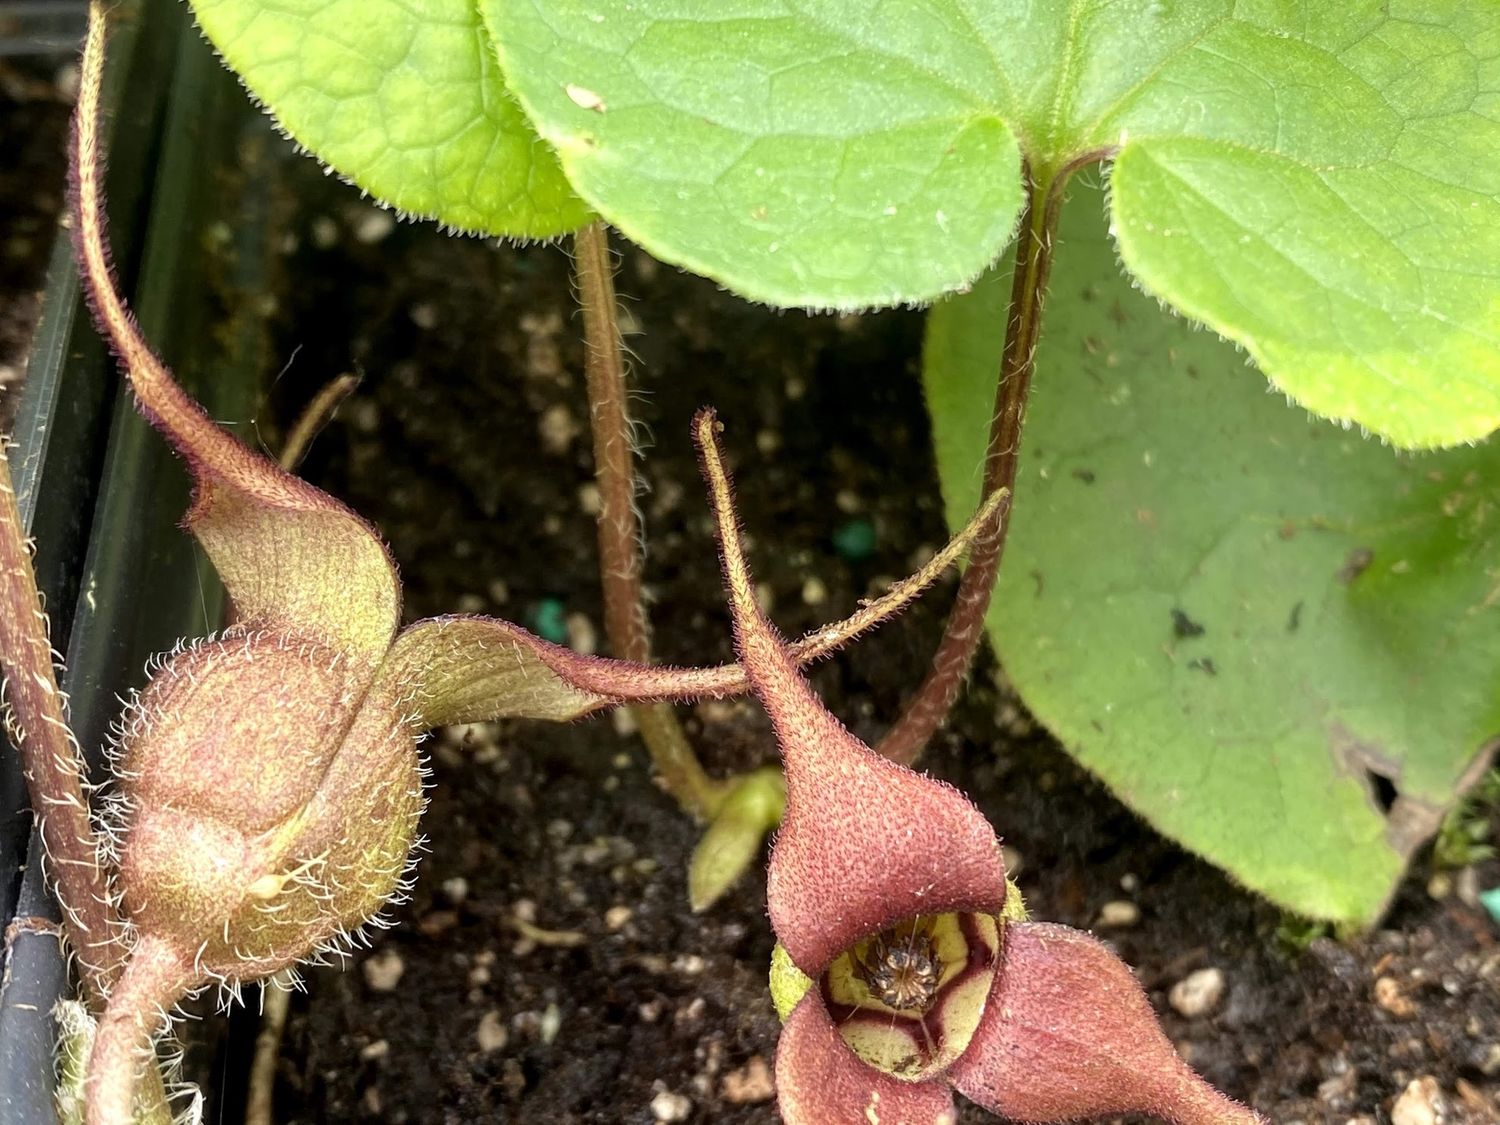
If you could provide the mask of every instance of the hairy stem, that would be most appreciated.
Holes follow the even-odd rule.
[[[4,452],[0,446],[0,671],[4,677],[5,724],[9,737],[19,753],[43,847],[45,864],[61,907],[69,944],[76,954],[90,1007],[99,1011],[124,959],[123,924],[111,901],[85,794],[85,767],[79,747],[64,717],[64,698],[58,687],[47,626]]]
[[[167,1011],[180,1000],[196,981],[193,965],[160,939],[144,935],[131,952],[130,960],[112,992],[97,1029],[86,1078],[86,1125],[122,1125],[135,1119],[137,1092],[148,1069],[155,1072],[154,1038],[168,1023]],[[147,1098],[155,1098],[153,1089],[146,1089]]]
[[[283,970],[274,981],[268,981],[261,985],[261,1026],[255,1042],[245,1114],[245,1125],[274,1125],[274,1095],[275,1077],[280,1048],[289,1013],[291,988],[296,977],[292,970]]]
[[[606,229],[600,221],[582,228],[575,237],[575,267],[585,331],[585,365],[596,476],[602,504],[597,522],[605,631],[617,657],[641,664],[650,663],[650,643],[641,582],[642,569],[641,530],[635,507],[635,477],[626,402],[626,377],[619,331],[612,265]],[[713,816],[727,790],[704,772],[670,704],[648,704],[631,708],[663,787],[700,820]]]
[[[1031,379],[1064,182],[1072,167],[1040,181],[1027,176],[1027,198],[1017,239],[1009,314],[997,385],[996,402],[985,456],[983,494],[986,498],[1003,490],[1013,495],[1026,401]],[[977,538],[929,671],[905,710],[875,749],[896,762],[912,764],[956,701],[982,635],[984,619],[999,569],[1009,523],[1007,501]]]
[[[646,667],[618,660],[578,656],[543,645],[535,652],[572,686],[615,700],[677,700],[726,697],[752,690],[745,667],[739,663],[694,668]],[[1008,499],[1009,493],[1002,489],[984,500],[966,525],[921,569],[895,584],[881,597],[864,603],[853,615],[810,632],[789,647],[790,654],[799,667],[823,658],[902,611],[968,550],[978,533],[992,521]]]
[[[298,417],[289,432],[280,455],[277,460],[280,467],[289,473],[295,472],[318,433],[330,420],[334,412],[359,384],[359,377],[346,373],[336,377],[323,386]]]

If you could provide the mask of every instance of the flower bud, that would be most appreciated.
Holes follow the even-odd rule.
[[[689,900],[694,913],[706,911],[741,877],[760,853],[765,838],[780,822],[785,811],[786,789],[781,771],[773,767],[755,771],[742,779],[725,800],[692,853],[689,870]]]
[[[140,933],[153,935],[190,956],[203,976],[236,980],[273,973],[338,939],[373,915],[399,885],[423,800],[414,737],[389,692],[360,699],[366,687],[337,654],[316,644],[278,633],[233,631],[175,654],[153,678],[128,715],[118,763],[120,809],[116,831],[123,911]]]

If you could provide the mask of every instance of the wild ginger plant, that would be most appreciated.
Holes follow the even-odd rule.
[[[1491,521],[1499,461],[1500,353],[1493,344],[1500,249],[1500,126],[1495,119],[1500,8],[1458,0],[1238,3],[940,0],[895,9],[841,0],[737,3],[731,13],[660,0],[601,6],[576,0],[474,0],[505,83],[579,198],[650,252],[769,305],[854,309],[931,302],[923,375],[945,499],[961,514],[981,491],[1014,486],[1017,518],[975,550],[932,670],[880,747],[907,762],[943,715],[984,632],[1025,705],[1083,765],[1161,832],[1287,908],[1363,926],[1381,916],[1410,857],[1488,764],[1500,724],[1500,608],[1491,596],[1500,547]],[[194,0],[211,32],[222,27],[249,80],[285,97],[314,147],[330,134],[309,90],[291,91],[281,55],[256,68],[244,0]],[[309,19],[305,60],[336,51]]]
[[[7,676],[8,726],[23,758],[65,925],[98,1026],[84,1084],[88,1125],[130,1121],[152,1042],[181,998],[216,983],[228,991],[347,945],[403,888],[423,802],[418,739],[431,726],[504,716],[567,720],[612,704],[723,695],[748,686],[741,667],[675,669],[577,656],[506,622],[480,617],[434,617],[400,629],[400,585],[392,561],[374,531],[348,508],[227,435],[181,388],[142,336],[112,281],[101,199],[100,96],[105,28],[97,9],[90,20],[72,146],[72,217],[76,253],[95,320],[117,353],[143,413],[183,457],[195,487],[185,527],[202,544],[232,599],[237,623],[215,636],[185,643],[152,668],[149,683],[128,705],[112,757],[109,810],[92,818],[79,754],[69,731],[9,478],[0,478],[0,664]],[[814,659],[899,610],[959,555],[996,510],[997,499],[923,569],[878,600],[799,645],[799,659]],[[143,1109],[159,1110],[154,1076]]]
[[[962,581],[937,658],[879,748],[909,763],[945,715],[986,632],[1023,702],[1077,759],[1159,830],[1286,908],[1361,926],[1380,916],[1410,856],[1485,769],[1500,719],[1492,685],[1500,662],[1492,587],[1500,546],[1489,526],[1497,445],[1478,443],[1500,423],[1500,364],[1492,341],[1500,235],[1500,128],[1494,120],[1500,15],[1487,3],[1285,0],[1282,4],[945,0],[895,10],[842,0],[739,3],[731,13],[658,0],[611,6],[567,0],[328,0],[267,5],[258,0],[190,0],[206,36],[292,138],[389,206],[463,230],[515,238],[557,236],[603,219],[655,256],[770,306],[850,310],[934,302],[923,366],[944,499],[962,521],[974,495],[1012,486],[1022,501],[1014,545],[999,526],[986,532]],[[1268,384],[1323,424],[1263,393]],[[434,101],[392,93],[440,89]]]

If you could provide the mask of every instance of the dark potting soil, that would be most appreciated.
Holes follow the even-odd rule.
[[[764,982],[771,945],[760,869],[702,916],[688,911],[684,870],[698,830],[651,782],[643,748],[626,721],[606,716],[564,726],[509,722],[441,732],[427,744],[433,772],[417,888],[349,968],[313,969],[294,1003],[275,1082],[280,1122],[770,1122],[776,1119],[769,1074],[778,1029]],[[277,355],[287,364],[263,413],[265,438],[330,376],[356,369],[365,383],[319,439],[303,471],[377,523],[403,568],[409,617],[462,609],[567,625],[572,644],[603,649],[580,346],[565,256],[556,248],[511,249],[392,221],[302,159],[269,168],[281,213]],[[1145,827],[1033,725],[986,655],[923,766],[969,792],[1004,835],[1033,914],[1100,932],[1135,966],[1181,1052],[1212,1081],[1282,1122],[1491,1122],[1500,1120],[1500,950],[1493,925],[1453,885],[1500,882],[1494,860],[1429,892],[1430,862],[1420,858],[1380,930],[1341,943],[1293,922]],[[659,659],[693,664],[728,659],[731,647],[706,509],[688,437],[688,419],[704,403],[721,411],[756,569],[779,625],[793,635],[843,616],[946,538],[915,367],[922,323],[917,313],[817,318],[750,307],[631,250],[620,272],[635,368],[653,625]],[[895,621],[813,672],[815,687],[857,734],[877,739],[920,678],[941,631],[951,579]],[[767,723],[754,704],[734,700],[681,709],[690,734],[710,768],[722,774],[775,760]],[[228,1062],[201,1033],[189,1048],[190,1075],[211,1089],[210,1121],[237,1121],[250,1020],[241,1015]],[[875,535],[868,556],[834,548],[863,519]],[[0,324],[42,269],[33,256],[31,281],[7,283]],[[19,190],[10,167],[0,177],[0,200]],[[1191,977],[1198,999],[1169,994]],[[962,1121],[992,1120],[966,1104]]]

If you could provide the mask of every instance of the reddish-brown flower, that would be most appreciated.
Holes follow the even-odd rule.
[[[719,529],[722,560],[741,660],[772,721],[782,753],[788,790],[786,817],[770,860],[768,895],[771,920],[786,957],[772,984],[785,1020],[775,1064],[780,1109],[791,1125],[952,1122],[954,1090],[1014,1120],[1043,1123],[1146,1110],[1180,1125],[1249,1125],[1264,1119],[1215,1091],[1180,1061],[1128,967],[1099,941],[1067,927],[1026,921],[1016,893],[1007,886],[998,839],[983,815],[958,791],[876,755],[826,710],[800,675],[774,628],[758,608],[732,505],[732,488],[717,447],[715,416],[703,410],[694,425]]]

